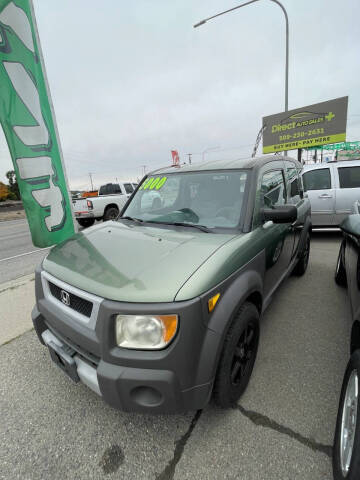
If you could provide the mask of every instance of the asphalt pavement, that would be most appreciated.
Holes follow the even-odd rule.
[[[0,284],[19,277],[33,273],[36,267],[48,253],[49,249],[37,249],[32,243],[29,227],[26,219],[15,220],[0,222]]]
[[[0,346],[0,465],[0,479],[124,479],[181,480],[185,479],[308,480],[331,480],[331,451],[341,383],[347,361],[351,320],[346,291],[334,283],[333,276],[341,238],[340,233],[313,233],[309,268],[304,277],[289,277],[275,295],[262,320],[259,351],[252,377],[247,390],[234,409],[222,410],[210,405],[202,411],[170,416],[130,414],[112,409],[83,385],[73,384],[50,360],[47,350],[38,342],[34,331],[29,331]],[[8,287],[4,295],[26,287],[20,284]]]

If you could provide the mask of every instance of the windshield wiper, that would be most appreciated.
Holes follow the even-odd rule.
[[[203,225],[189,223],[183,222],[160,222],[152,220],[149,220],[148,223],[152,223],[168,225],[181,226],[192,227],[200,230],[207,233],[211,232],[211,230],[207,227]]]
[[[129,216],[123,216],[118,218],[123,219],[125,219],[140,223],[141,223],[144,221],[141,219]]]

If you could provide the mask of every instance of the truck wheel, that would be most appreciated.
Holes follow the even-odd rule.
[[[344,378],[341,393],[334,441],[333,460],[333,472],[334,480],[358,480],[360,477],[360,400],[359,396],[360,378],[360,351],[358,350],[353,353],[348,364]]]
[[[222,408],[227,408],[232,406],[236,403],[247,387],[253,368],[255,361],[258,347],[260,330],[259,325],[259,313],[256,307],[251,303],[245,302],[239,310],[230,327],[225,339],[215,379],[213,394],[214,402]]]
[[[77,219],[78,223],[83,227],[86,228],[91,226],[95,223],[95,219],[93,218],[84,218],[82,219]]]
[[[115,220],[119,215],[119,210],[115,207],[110,207],[106,209],[103,219],[105,221],[111,220]]]
[[[306,271],[308,266],[310,251],[310,236],[309,232],[306,234],[305,247],[297,263],[294,268],[292,273],[297,276],[303,276]]]
[[[342,240],[337,261],[335,272],[335,281],[339,286],[346,287],[347,285],[347,281],[345,265],[344,261],[345,253],[345,240]]]

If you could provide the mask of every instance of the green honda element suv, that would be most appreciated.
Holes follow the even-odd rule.
[[[192,410],[204,407],[211,397],[222,407],[234,405],[247,386],[258,350],[261,316],[278,286],[291,272],[302,276],[308,265],[311,225],[309,200],[304,196],[299,174],[302,165],[289,157],[265,156],[255,159],[209,162],[156,171],[144,178],[125,206],[118,220],[97,225],[77,234],[52,249],[36,272],[36,303],[32,315],[35,328],[41,342],[48,347],[52,359],[74,382],[82,381],[111,405],[126,411],[169,412]]]

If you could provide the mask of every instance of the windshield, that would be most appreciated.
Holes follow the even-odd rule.
[[[214,171],[210,172],[178,173],[170,174],[158,174],[147,177],[122,215],[147,222],[152,222],[168,224],[185,223],[192,225],[199,225],[209,228],[235,228],[239,223],[245,189],[248,175],[246,171]]]

